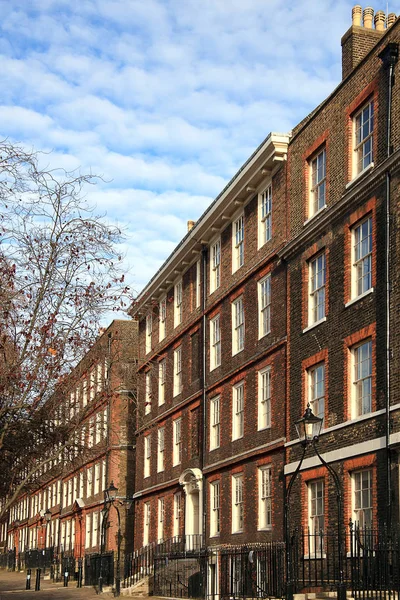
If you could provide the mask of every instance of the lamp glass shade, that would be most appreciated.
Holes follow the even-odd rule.
[[[113,481],[111,481],[110,485],[106,491],[108,499],[108,500],[112,501],[115,500],[117,492],[118,492],[118,488],[114,485]]]
[[[51,521],[52,514],[50,510],[48,509],[47,509],[44,514],[45,519],[47,523]]]
[[[314,415],[311,408],[309,404],[302,418],[295,422],[296,431],[301,442],[308,443],[314,440],[318,440],[322,426],[323,419]]]

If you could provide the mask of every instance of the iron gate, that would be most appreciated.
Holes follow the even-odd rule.
[[[156,556],[154,559],[154,595],[178,598],[204,598],[205,592],[206,573],[207,565],[207,554],[203,551],[194,556],[189,554],[177,554],[169,556]]]
[[[113,584],[114,576],[114,569],[113,552],[109,553],[97,554],[85,555],[85,585],[90,585],[94,586],[98,584],[100,573],[102,577],[103,585],[107,586]]]

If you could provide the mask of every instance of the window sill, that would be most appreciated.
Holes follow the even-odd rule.
[[[257,431],[263,431],[271,429],[271,425],[266,425],[268,426],[259,427],[258,426]]]
[[[211,452],[220,448],[220,446],[218,446],[211,448],[210,446],[209,451],[210,452]]]
[[[243,528],[242,530],[232,531],[232,533],[233,535],[238,534],[243,534],[244,532]]]
[[[259,334],[258,339],[259,342],[261,340],[270,334],[271,332],[271,330],[268,331],[264,334]]]
[[[318,321],[308,326],[304,329],[303,329],[302,333],[306,333],[307,332],[315,327],[316,327],[327,320],[327,318],[326,316],[324,317]]]
[[[327,208],[327,206],[326,204],[322,207],[312,215],[303,223],[303,227],[305,227],[306,226]]]
[[[257,530],[257,531],[266,532],[264,531],[268,532],[272,531],[272,526],[267,526],[265,527],[259,527]]]
[[[327,556],[325,552],[321,552],[323,553],[319,553],[311,555],[305,555],[303,556],[304,560],[315,560],[326,559],[326,555]]]
[[[372,169],[374,168],[374,162],[371,162],[366,168],[359,173],[350,181],[346,184],[345,188],[346,190],[352,186],[354,184]]]
[[[235,356],[241,353],[242,351],[243,353],[244,348],[241,349],[235,352],[232,352],[232,356]]]
[[[345,308],[352,305],[353,304],[364,298],[370,294],[373,293],[374,289],[373,287],[371,288],[362,294],[352,299],[345,304]]]
[[[210,538],[218,538],[220,537],[220,533],[218,532],[219,533],[210,534]]]

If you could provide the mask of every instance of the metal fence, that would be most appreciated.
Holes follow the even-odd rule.
[[[85,585],[98,585],[99,579],[101,574],[102,580],[102,585],[107,586],[112,585],[114,580],[114,556],[113,552],[107,552],[109,553],[85,555],[85,577],[84,575]]]
[[[17,550],[13,549],[0,554],[0,567],[9,569],[10,570],[14,571],[16,567],[16,551]]]

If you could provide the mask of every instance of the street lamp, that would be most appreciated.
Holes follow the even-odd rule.
[[[343,562],[342,533],[342,499],[341,488],[339,478],[336,472],[323,458],[318,451],[317,444],[322,427],[323,419],[313,414],[309,403],[302,418],[295,422],[296,429],[300,442],[303,447],[302,456],[290,480],[286,491],[284,512],[285,522],[286,567],[286,600],[293,600],[294,588],[292,562],[290,547],[289,506],[291,492],[294,482],[300,470],[308,447],[312,446],[319,459],[331,475],[335,483],[338,515],[337,523],[338,528],[337,532],[338,540],[338,563],[339,575],[337,585],[337,596],[338,600],[346,600],[346,585],[344,581]]]
[[[101,543],[100,546],[100,560],[99,583],[99,593],[101,593],[103,589],[102,572],[102,556],[105,549],[106,535],[105,527],[110,508],[110,505],[114,507],[117,513],[118,522],[117,541],[117,562],[116,585],[115,596],[120,596],[121,575],[120,570],[121,540],[121,525],[119,508],[115,503],[117,495],[118,489],[114,484],[112,480],[109,486],[104,492],[104,505],[102,511]]]

